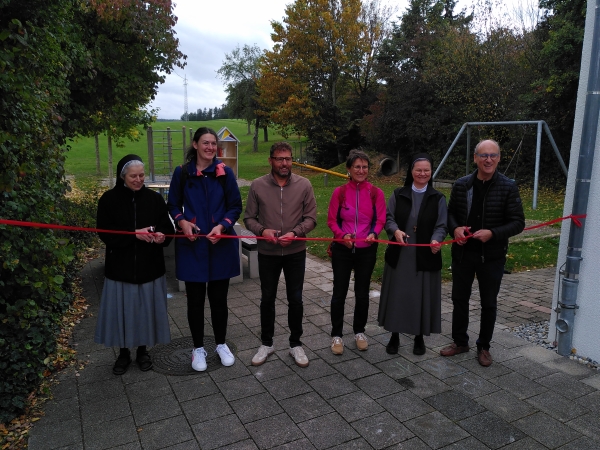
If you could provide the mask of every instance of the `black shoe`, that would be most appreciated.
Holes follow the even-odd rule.
[[[136,362],[140,370],[144,372],[149,370],[152,369],[153,365],[152,361],[149,354],[146,350],[139,352],[138,350],[136,358]]]
[[[426,348],[424,342],[423,336],[421,335],[417,335],[419,336],[415,336],[414,341],[413,354],[416,355],[424,355],[426,352]]]
[[[399,335],[396,333],[392,333],[392,335],[386,347],[386,352],[389,354],[398,354],[399,344]]]
[[[113,375],[123,375],[127,370],[132,361],[130,355],[129,350],[125,351],[121,351],[118,358],[115,363],[113,367]]]

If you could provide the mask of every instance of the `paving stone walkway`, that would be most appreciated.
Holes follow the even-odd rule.
[[[45,405],[45,415],[30,431],[29,450],[74,449],[384,449],[600,449],[600,373],[519,338],[503,330],[517,324],[548,319],[554,279],[554,268],[506,275],[500,292],[498,322],[491,351],[495,361],[490,368],[479,367],[473,351],[450,358],[439,357],[439,349],[450,342],[451,320],[450,284],[444,284],[442,334],[426,337],[427,354],[414,357],[411,337],[401,336],[400,354],[391,356],[384,351],[390,335],[376,324],[379,286],[373,284],[368,330],[370,349],[359,353],[352,340],[350,308],[353,304],[353,292],[349,295],[345,328],[345,352],[339,357],[330,352],[329,302],[332,289],[331,265],[309,256],[304,291],[305,311],[303,343],[311,363],[307,369],[297,367],[287,352],[287,310],[284,300],[277,301],[276,351],[263,366],[254,367],[249,363],[259,344],[259,280],[247,279],[230,287],[228,339],[238,348],[235,366],[184,376],[163,375],[154,371],[141,372],[134,363],[123,377],[113,376],[111,370],[117,353],[92,342],[103,279],[103,259],[92,260],[83,270],[84,294],[90,303],[89,314],[74,330],[73,344],[85,369],[64,371],[52,389],[53,399]],[[169,272],[169,312],[173,339],[189,335],[184,294],[177,291],[172,257],[167,257]],[[479,309],[474,299],[470,332],[478,329]],[[278,295],[285,296],[283,280]]]

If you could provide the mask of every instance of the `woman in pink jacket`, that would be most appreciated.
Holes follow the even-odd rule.
[[[348,183],[335,189],[329,205],[327,224],[332,231],[335,239],[344,239],[344,242],[336,242],[332,244],[333,292],[331,302],[332,341],[331,346],[332,352],[339,355],[343,353],[344,346],[342,338],[345,301],[353,268],[354,278],[355,303],[353,325],[356,347],[363,352],[369,346],[364,332],[368,317],[370,280],[376,260],[378,243],[374,242],[385,225],[386,217],[386,207],[384,193],[367,181],[369,166],[369,158],[363,151],[352,150],[347,158],[346,165],[350,178]]]

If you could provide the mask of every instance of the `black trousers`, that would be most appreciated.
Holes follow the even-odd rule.
[[[208,293],[208,297],[210,306],[213,330],[216,344],[224,344],[226,335],[228,316],[227,298],[230,279],[225,279],[206,282],[185,282],[187,298],[187,317],[195,348],[204,347],[204,309],[206,293]]]
[[[370,247],[350,249],[340,243],[335,243],[332,248],[333,289],[330,314],[332,325],[331,337],[342,337],[345,303],[352,271],[354,270],[355,284],[354,282],[355,302],[353,324],[353,334],[364,333],[368,318],[369,292],[371,278],[376,261],[378,244],[374,243]]]
[[[287,255],[266,255],[258,252],[259,272],[261,287],[261,301],[260,305],[261,321],[261,340],[263,345],[272,346],[275,329],[275,305],[280,275],[283,270],[285,282],[288,307],[288,324],[290,331],[289,343],[291,348],[302,345],[300,339],[303,332],[302,322],[303,318],[303,288],[306,260],[306,250]]]
[[[460,262],[453,258],[452,265],[452,277],[453,281],[452,292],[453,311],[452,320],[452,337],[457,346],[467,346],[469,338],[467,332],[469,321],[469,300],[471,296],[474,277],[477,276],[479,286],[481,310],[480,330],[477,342],[478,348],[489,350],[495,324],[497,311],[497,299],[503,275],[506,258],[482,262],[480,253],[464,252]]]

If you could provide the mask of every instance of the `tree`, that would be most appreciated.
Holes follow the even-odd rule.
[[[150,99],[163,78],[153,72],[167,72],[179,59],[176,40],[169,39],[173,22],[170,1],[160,0],[139,1],[93,0],[82,2],[71,0],[0,0],[0,217],[25,221],[73,225],[61,207],[68,186],[65,182],[63,143],[76,134],[95,134],[104,115],[116,113],[113,126],[120,126],[127,114],[133,114]],[[53,369],[46,357],[54,350],[62,316],[72,301],[77,247],[72,237],[59,231],[32,229],[2,225],[0,229],[0,423],[8,421],[22,410],[28,396],[47,370]],[[131,68],[123,64],[128,57]]]
[[[252,46],[244,45],[244,48],[237,47],[229,54],[225,54],[225,60],[219,70],[217,71],[226,85],[228,107],[230,115],[244,119],[249,123],[254,122],[253,152],[258,152],[258,131],[261,126],[261,120],[263,120],[263,116],[258,115],[256,111],[258,107],[257,96],[258,98],[257,84],[260,77],[259,62],[262,55],[262,50],[256,45]]]
[[[586,11],[586,2],[582,0],[541,0],[540,6],[547,9],[546,13],[539,25],[534,32],[540,44],[539,59],[536,66],[538,77],[532,84],[532,94],[529,99],[530,110],[535,111],[547,121],[560,148],[567,150],[570,146],[574,121],[582,53]]]
[[[352,146],[360,145],[360,133],[352,133],[355,118],[362,116],[360,97],[368,94],[373,87],[370,64],[374,55],[374,51],[386,29],[382,16],[376,14],[378,2],[366,3],[368,9],[371,4],[373,9],[365,11],[360,0],[298,0],[286,7],[286,15],[282,22],[272,21],[274,47],[272,51],[267,51],[261,62],[261,76],[259,84],[261,110],[269,113],[272,122],[286,135],[294,133],[308,137],[311,141],[318,160],[324,164],[336,164]]]
[[[173,28],[177,18],[172,15],[171,1],[157,0],[146,2],[139,0],[114,0],[108,1],[92,0],[90,6],[76,9],[76,22],[82,26],[78,38],[88,51],[84,60],[74,64],[69,79],[71,98],[69,108],[65,113],[65,134],[70,135],[76,133],[90,136],[105,133],[118,144],[121,139],[135,134],[138,126],[149,126],[156,111],[145,114],[140,110],[155,97],[159,84],[164,83],[165,73],[170,73],[174,65],[183,68],[185,57],[178,49],[178,44]],[[109,177],[112,178],[112,167],[109,160]]]
[[[391,36],[383,44],[377,56],[376,72],[378,77],[386,82],[376,101],[371,107],[371,113],[365,116],[362,126],[371,146],[380,151],[394,155],[398,152],[406,159],[417,151],[443,148],[443,138],[453,123],[454,112],[438,96],[434,85],[428,83],[426,78],[428,54],[443,42],[450,30],[459,30],[467,27],[472,18],[463,12],[455,14],[453,1],[430,0],[412,0],[406,12],[402,15],[400,24],[394,24]]]

